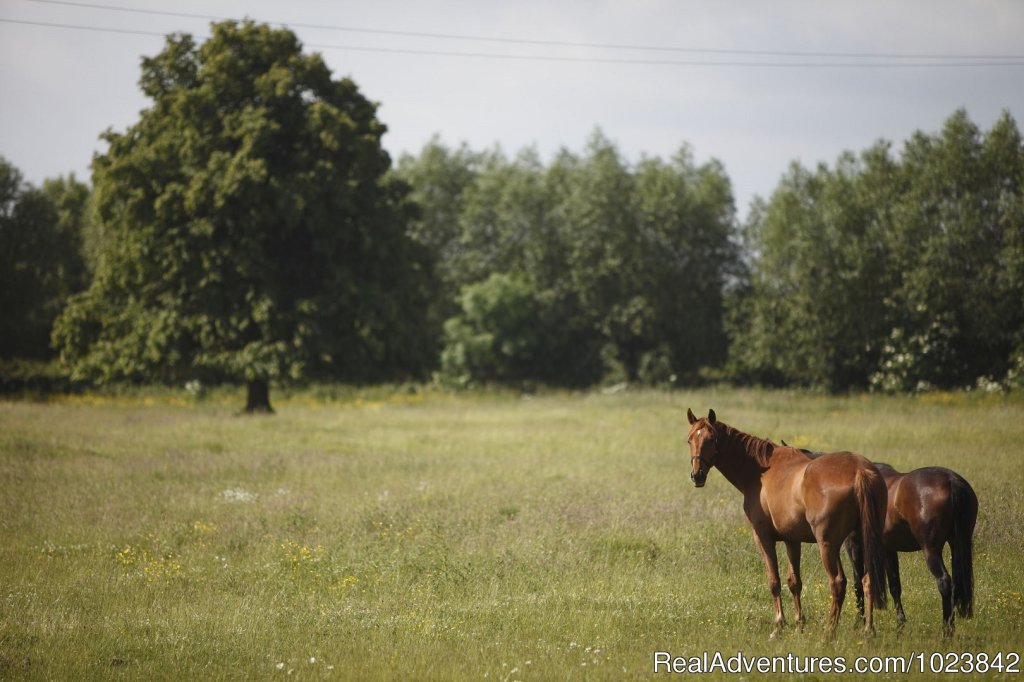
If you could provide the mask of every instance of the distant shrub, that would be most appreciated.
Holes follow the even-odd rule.
[[[482,282],[463,287],[459,297],[461,314],[446,321],[444,328],[444,347],[441,360],[441,377],[444,382],[464,386],[474,382],[503,381],[516,381],[530,378],[541,343],[538,327],[540,319],[538,299],[530,286],[520,279],[502,274],[494,274]]]
[[[539,292],[521,277],[497,273],[480,282],[463,287],[458,298],[460,313],[444,323],[444,342],[438,379],[445,384],[459,386],[495,382],[513,383],[523,385],[537,382],[561,386],[586,386],[596,382],[604,371],[600,350],[601,338],[574,314],[571,301],[560,297],[549,291]]]

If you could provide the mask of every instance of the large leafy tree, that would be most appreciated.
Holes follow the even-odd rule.
[[[435,135],[424,147],[419,156],[403,155],[397,164],[396,175],[411,187],[410,198],[419,209],[410,229],[414,238],[436,254],[438,274],[442,283],[447,287],[442,295],[453,300],[460,285],[465,283],[464,275],[459,271],[459,257],[465,250],[462,240],[461,223],[467,190],[479,179],[485,156],[472,151],[464,145],[455,150],[447,149]]]
[[[634,296],[641,296],[648,315],[646,348],[637,371],[653,379],[668,370],[684,378],[692,378],[699,368],[719,365],[726,359],[727,348],[723,322],[724,293],[734,284],[739,268],[735,213],[731,184],[722,164],[714,160],[697,165],[688,146],[683,146],[668,163],[658,159],[645,159],[637,167],[634,193],[635,231],[632,238],[637,244],[630,267],[636,284]]]
[[[430,264],[424,250],[406,235],[406,186],[386,179],[391,160],[380,145],[386,127],[376,118],[376,108],[349,79],[335,80],[318,54],[305,54],[293,32],[252,23],[214,23],[211,38],[198,46],[189,35],[170,36],[162,53],[143,61],[141,87],[153,103],[125,133],[106,132],[109,149],[92,162],[100,245],[93,285],[69,305],[55,331],[55,340],[74,375],[99,380],[177,380],[194,376],[228,377],[248,382],[248,411],[270,411],[268,385],[273,379],[317,375],[358,381],[421,372],[433,358],[433,345],[425,338],[423,291],[429,290]]]
[[[14,166],[0,157],[0,357],[42,359],[51,356],[49,341],[51,326],[70,295],[85,288],[86,272],[81,246],[85,212],[89,191],[85,185],[70,177],[46,181],[41,189],[29,185]]]

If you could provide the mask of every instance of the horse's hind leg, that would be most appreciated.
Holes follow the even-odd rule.
[[[902,592],[898,553],[893,550],[886,550],[885,555],[887,577],[889,585],[889,589],[895,605],[897,622],[897,628],[900,629],[904,626],[906,619],[901,598]]]
[[[862,581],[864,571],[863,568],[863,551],[859,533],[853,533],[844,543],[851,565],[855,594],[858,619],[861,625],[863,624],[865,607],[864,598],[864,591]]]
[[[935,547],[926,545],[923,549],[927,567],[936,579],[939,592],[942,600],[943,622],[943,634],[948,637],[953,633],[952,579],[947,571],[942,558],[942,545]]]
[[[787,579],[787,583],[793,598],[795,617],[795,622],[798,627],[802,627],[805,621],[802,612],[801,598],[802,584],[800,569],[801,553],[801,543],[786,541],[786,547],[789,564],[789,571]]]
[[[828,624],[826,630],[828,637],[833,634],[838,623],[845,595],[847,581],[839,558],[841,544],[822,540],[818,542],[822,562],[829,580],[832,599]]]

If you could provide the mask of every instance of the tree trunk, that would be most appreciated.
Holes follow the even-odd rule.
[[[244,412],[247,414],[273,414],[274,411],[270,405],[269,396],[269,385],[267,381],[262,379],[257,379],[248,381],[247,388],[247,402]]]

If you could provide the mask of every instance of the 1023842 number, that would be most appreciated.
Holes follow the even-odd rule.
[[[983,652],[977,653],[963,652],[937,653],[930,654],[920,653],[915,656],[919,664],[921,673],[944,674],[984,674],[990,672],[1009,673],[1016,674],[1020,672],[1020,654],[1016,652],[998,652],[994,654]]]

